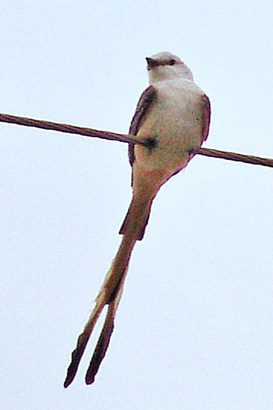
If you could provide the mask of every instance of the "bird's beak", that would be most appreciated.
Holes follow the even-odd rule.
[[[146,57],[147,65],[147,69],[149,70],[159,65],[157,60],[154,59],[149,57]]]

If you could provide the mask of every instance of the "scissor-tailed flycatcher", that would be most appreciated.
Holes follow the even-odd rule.
[[[120,246],[114,260],[96,300],[96,304],[82,334],[78,338],[76,349],[72,352],[72,358],[64,384],[65,388],[73,381],[80,361],[94,326],[104,307],[108,304],[108,309],[103,327],[86,375],[86,383],[91,385],[106,353],[114,326],[114,321],[121,295],[132,250],[137,240],[142,240],[147,225],[153,200],[161,186],[172,176],[184,168],[192,157],[192,151],[201,146],[202,142],[207,139],[210,119],[210,106],[209,99],[199,87],[194,83],[192,74],[188,67],[177,57],[167,52],[163,52],[146,59],[149,74],[150,86],[142,93],[132,120],[129,133],[136,136],[143,144],[129,145],[129,157],[132,168],[132,183],[133,193],[132,200],[120,231],[123,236]]]

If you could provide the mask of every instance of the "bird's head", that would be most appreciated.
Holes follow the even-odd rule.
[[[193,81],[193,76],[189,68],[176,56],[168,52],[161,52],[150,57],[146,57],[147,64],[147,68],[149,76],[150,84],[152,84],[158,81],[173,79],[177,77],[182,77],[189,80]]]

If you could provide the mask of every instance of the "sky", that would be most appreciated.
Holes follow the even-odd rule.
[[[261,410],[273,407],[273,274],[272,169],[197,156],[162,188],[155,200],[145,237],[134,249],[110,347],[93,386],[84,385],[84,377],[99,330],[100,322],[88,346],[74,383],[66,390],[63,385],[71,352],[93,306],[95,298],[120,242],[118,231],[131,198],[130,173],[126,144],[0,123],[0,178],[1,196],[0,219],[1,274],[0,353],[1,358],[0,399],[4,410],[103,410],[112,409]],[[210,135],[204,146],[273,158],[273,92],[272,73],[273,3],[269,0],[137,1],[45,1],[23,0],[19,2],[3,0],[0,21],[1,70],[0,83],[0,112],[123,133],[127,132],[139,96],[148,84],[145,57],[161,51],[169,51],[177,55],[191,68],[196,82],[210,98],[212,107]]]

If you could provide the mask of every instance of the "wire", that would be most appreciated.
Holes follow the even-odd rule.
[[[48,121],[38,120],[22,117],[5,114],[0,114],[0,122],[10,123],[24,126],[33,127],[55,131],[74,134],[82,135],[82,136],[99,138],[109,140],[130,143],[141,143],[137,139],[132,136],[125,135],[111,132],[107,131],[103,131],[82,127],[66,124],[62,124]]]
[[[204,148],[200,147],[200,148],[193,151],[196,154],[216,158],[229,160],[234,161],[247,163],[257,165],[265,166],[269,167],[273,167],[273,159],[271,159],[260,157],[255,156],[236,153],[232,152],[217,150],[216,149]]]
[[[135,136],[115,133],[108,131],[104,131],[83,127],[40,120],[33,119],[5,114],[0,114],[0,122],[10,123],[25,126],[33,127],[55,131],[80,135],[82,136],[98,138],[114,141],[116,141],[134,144],[140,144],[145,145],[145,143],[138,140]],[[258,165],[270,167],[273,167],[273,159],[264,158],[260,157],[213,149],[201,147],[192,151],[193,154],[240,162]]]

